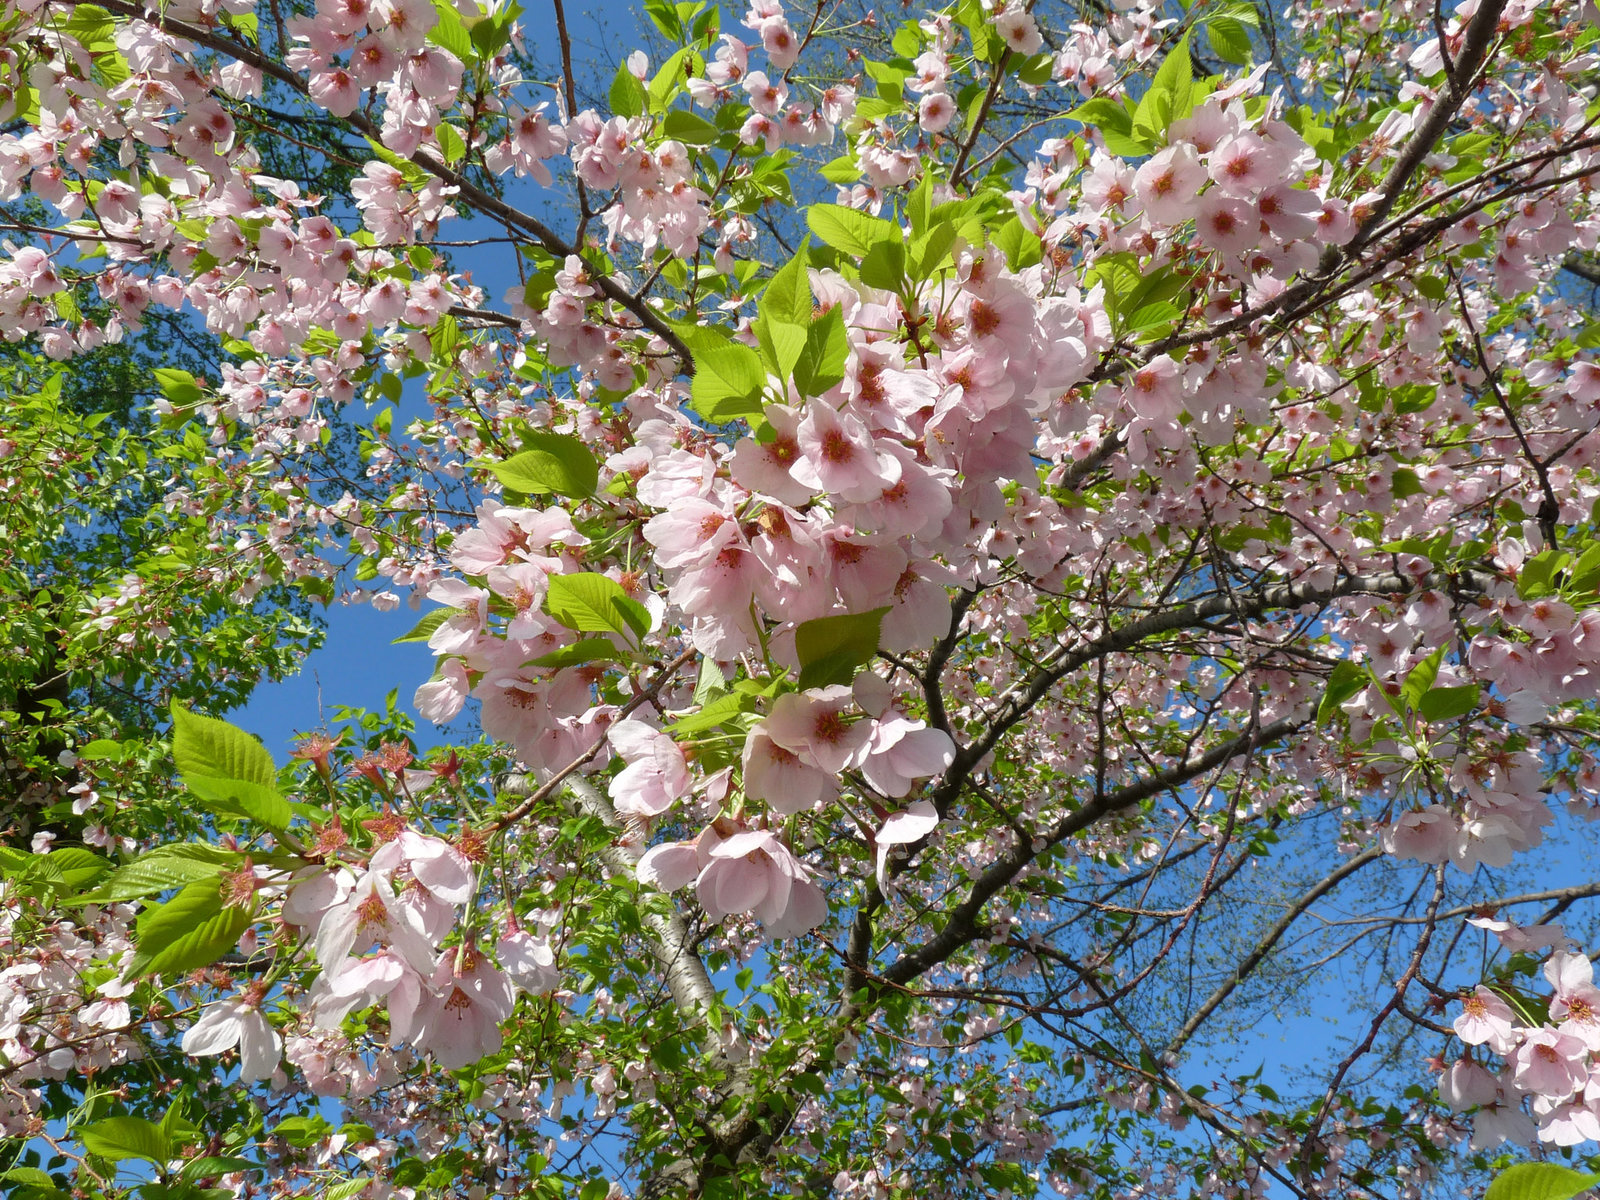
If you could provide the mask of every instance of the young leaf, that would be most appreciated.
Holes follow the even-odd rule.
[[[1342,704],[1363,689],[1368,684],[1368,677],[1364,668],[1348,661],[1341,661],[1334,667],[1317,709],[1317,723],[1324,724],[1337,712]]]
[[[793,379],[801,397],[818,397],[843,380],[849,345],[840,310],[835,306],[807,328],[804,348],[794,368]]]
[[[1424,718],[1431,722],[1447,721],[1474,711],[1479,707],[1480,689],[1476,684],[1450,687],[1432,687],[1423,694],[1417,707]]]
[[[569,435],[533,431],[522,438],[525,449],[503,462],[491,464],[489,468],[505,487],[528,494],[556,494],[580,499],[593,494],[598,484],[598,465],[593,454],[579,438]]]
[[[1233,16],[1215,16],[1207,22],[1207,38],[1212,51],[1222,60],[1235,65],[1247,65],[1251,62],[1252,49],[1248,33],[1243,23]]]
[[[76,898],[77,903],[108,903],[123,902],[161,893],[202,880],[213,879],[225,869],[237,864],[242,857],[237,853],[201,843],[184,843],[158,847],[119,868],[95,889]]]
[[[185,370],[173,368],[155,368],[153,372],[157,385],[166,399],[177,408],[187,408],[199,402],[203,396],[203,392],[193,374]]]
[[[252,920],[247,908],[223,905],[217,880],[203,879],[187,885],[167,902],[143,910],[136,925],[136,952],[125,973],[128,979],[151,975],[181,973],[207,966],[231,950]]]
[[[877,654],[882,618],[891,609],[887,606],[865,612],[827,617],[801,623],[796,629],[795,646],[800,665],[799,686],[801,690],[851,682],[858,668],[870,661]]]
[[[1128,157],[1148,155],[1153,147],[1148,141],[1134,133],[1133,114],[1120,103],[1108,97],[1096,97],[1070,111],[1065,115],[1085,126],[1098,130],[1111,153]]]
[[[448,51],[465,64],[471,62],[473,47],[470,36],[455,5],[445,0],[436,0],[434,5],[438,20],[426,35],[428,40]]]
[[[1417,709],[1423,695],[1432,688],[1444,656],[1444,648],[1441,646],[1412,668],[1408,673],[1404,681],[1401,695],[1407,707]]]
[[[870,286],[898,294],[905,289],[905,248],[903,242],[886,240],[873,245],[862,260],[860,270],[861,280]]]
[[[592,572],[551,577],[546,602],[546,611],[567,627],[582,632],[605,632],[641,636],[648,631],[651,619],[648,610],[628,596],[618,583],[603,575]]]
[[[622,657],[614,643],[602,638],[591,639],[582,639],[573,644],[531,660],[528,665],[546,669],[571,667],[597,661],[613,661]]]
[[[630,118],[642,115],[645,111],[647,97],[644,86],[637,77],[633,75],[625,61],[618,69],[610,88],[609,95],[610,108],[615,115]]]
[[[466,156],[467,146],[459,130],[448,123],[440,123],[434,131],[444,162],[448,165],[457,164]]]
[[[703,326],[680,325],[676,329],[688,346],[693,356],[695,371],[691,392],[691,408],[710,423],[718,424],[761,413],[760,392],[766,381],[766,373],[759,354],[747,346],[730,340],[724,332]]]
[[[152,1122],[134,1116],[114,1116],[96,1122],[76,1132],[86,1151],[117,1163],[129,1159],[142,1159],[164,1168],[172,1153],[172,1148],[166,1135]]]
[[[1485,1194],[1484,1200],[1568,1200],[1600,1183],[1600,1174],[1587,1174],[1551,1162],[1518,1163],[1504,1170],[1492,1181]]]
[[[755,330],[772,374],[781,379],[786,379],[790,377],[806,343],[807,330],[804,325],[764,318],[755,321]]]
[[[676,109],[666,114],[662,127],[666,136],[692,146],[709,146],[718,140],[720,132],[714,124],[689,111]]]
[[[225,721],[189,712],[174,701],[171,709],[174,725],[172,758],[185,785],[217,810],[245,817],[275,829],[285,828],[292,818],[292,810],[276,791],[276,769],[270,755],[258,739]]]
[[[447,607],[434,610],[428,613],[408,632],[392,640],[392,644],[398,644],[414,642],[425,642],[450,618],[461,614],[460,610]]]
[[[783,322],[802,327],[809,325],[813,315],[813,302],[806,265],[808,238],[794,257],[776,272],[764,290],[758,305],[758,311],[762,317],[770,321]]]
[[[831,204],[816,204],[807,209],[807,220],[810,230],[827,245],[858,258],[866,256],[875,245],[890,241],[901,242],[901,230],[894,223],[853,209]]]

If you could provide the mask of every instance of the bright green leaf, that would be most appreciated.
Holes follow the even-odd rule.
[[[1319,724],[1326,723],[1338,710],[1341,705],[1362,690],[1369,682],[1367,673],[1363,667],[1349,661],[1341,661],[1334,667],[1317,709],[1317,720]]]
[[[691,146],[705,146],[714,143],[721,134],[715,125],[694,113],[683,110],[674,110],[666,114],[662,127],[663,133],[667,136]]]
[[[189,712],[175,701],[171,710],[174,724],[173,760],[186,786],[204,799],[222,804],[231,811],[274,828],[284,828],[292,818],[292,810],[276,791],[276,769],[270,754],[257,738],[225,721]]]
[[[242,855],[203,843],[184,843],[158,847],[119,868],[94,890],[78,898],[79,902],[108,903],[137,899],[182,887],[201,880],[211,879],[241,861]]]
[[[579,438],[569,435],[533,431],[522,438],[523,450],[504,462],[490,464],[489,468],[505,487],[524,493],[537,494],[553,493],[576,498],[591,496],[598,485],[598,464],[593,454]]]
[[[449,619],[463,614],[458,609],[446,607],[430,611],[408,632],[392,640],[392,644],[398,644],[414,642],[425,642]]]
[[[891,241],[898,242],[902,241],[900,228],[892,222],[853,209],[831,204],[815,204],[807,209],[807,220],[810,230],[827,245],[858,258],[864,257],[878,244]]]
[[[646,109],[646,94],[644,86],[624,62],[618,69],[609,90],[609,101],[612,112],[619,116],[630,118],[642,115]]]
[[[1493,1180],[1485,1193],[1484,1200],[1567,1200],[1600,1183],[1600,1174],[1588,1174],[1550,1162],[1516,1164],[1506,1169]]]
[[[466,154],[467,148],[466,143],[461,134],[454,126],[446,122],[442,122],[436,127],[435,134],[444,162],[448,165],[454,165],[462,161]]]
[[[1404,681],[1401,695],[1407,707],[1415,710],[1418,706],[1422,697],[1433,685],[1437,677],[1444,655],[1444,647],[1439,647],[1409,670]]]
[[[1480,688],[1476,685],[1431,688],[1422,695],[1418,708],[1423,717],[1432,722],[1444,722],[1477,710],[1480,700]]]
[[[583,639],[573,644],[531,660],[528,665],[548,669],[566,668],[596,661],[618,660],[620,656],[616,646],[606,639]]]
[[[96,1122],[77,1131],[78,1138],[89,1152],[115,1162],[131,1159],[143,1159],[164,1168],[172,1153],[172,1148],[166,1135],[152,1122],[134,1116],[114,1116]]]
[[[805,347],[795,366],[793,380],[801,396],[808,397],[819,396],[842,381],[844,377],[849,345],[840,310],[835,306],[807,328]]]
[[[800,664],[799,687],[805,689],[851,683],[858,668],[870,661],[877,654],[882,618],[890,610],[888,606],[861,613],[837,615],[800,623],[795,632],[796,653]]]
[[[599,573],[579,573],[551,577],[546,602],[546,611],[567,627],[582,632],[606,632],[641,636],[648,631],[651,619],[647,609],[628,596],[618,583]]]
[[[161,974],[175,974],[206,967],[232,950],[252,919],[246,908],[223,905],[217,880],[203,879],[186,885],[170,901],[147,908],[139,916],[136,928],[136,953],[125,974],[130,978]]]

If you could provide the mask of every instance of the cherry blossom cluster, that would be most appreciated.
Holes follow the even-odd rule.
[[[128,1000],[135,986],[121,977],[114,964],[132,952],[132,906],[121,904],[89,907],[78,922],[60,917],[44,924],[36,902],[0,893],[0,943],[5,965],[0,970],[0,1053],[6,1065],[6,1085],[0,1088],[0,1132],[9,1137],[32,1137],[42,1128],[40,1083],[89,1074],[142,1058],[145,1050]]]
[[[385,829],[390,834],[360,867],[305,868],[286,880],[268,881],[266,889],[283,894],[278,917],[301,934],[321,969],[307,998],[307,1027],[289,1039],[288,1057],[302,1069],[313,1092],[339,1094],[376,1085],[377,1080],[348,1049],[340,1051],[342,1023],[347,1015],[380,1004],[386,1010],[390,1047],[407,1044],[450,1070],[465,1066],[501,1048],[501,1025],[511,1016],[518,988],[535,995],[550,991],[558,981],[549,940],[513,925],[495,944],[492,958],[467,930],[451,946],[443,944],[457,927],[458,908],[471,903],[476,888],[472,864],[460,849],[436,837],[407,828]],[[183,1036],[182,1047],[191,1055],[213,1055],[237,1048],[244,1080],[268,1080],[279,1073],[283,1039],[262,1011],[269,989],[251,984],[230,999],[209,1006]],[[340,1058],[359,1072],[355,1079],[336,1066]]]
[[[1502,945],[1517,952],[1550,951],[1541,971],[1552,992],[1539,998],[1519,987],[1479,985],[1461,999],[1462,1010],[1452,1023],[1456,1038],[1480,1054],[1493,1055],[1500,1063],[1478,1061],[1470,1051],[1447,1066],[1440,1060],[1439,1095],[1452,1110],[1470,1114],[1473,1148],[1489,1147],[1508,1141],[1528,1147],[1537,1141],[1565,1147],[1600,1139],[1600,992],[1594,985],[1591,959],[1573,948],[1559,926],[1519,927],[1498,919],[1474,918],[1469,922],[1494,932]]]

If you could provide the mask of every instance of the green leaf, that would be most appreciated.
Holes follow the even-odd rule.
[[[448,607],[430,611],[408,632],[392,640],[392,644],[398,644],[414,642],[426,642],[446,621],[455,616],[462,615],[460,610]]]
[[[455,5],[447,0],[435,0],[435,7],[438,18],[437,22],[427,34],[428,40],[448,51],[465,64],[470,63],[473,57],[473,44]]]
[[[1411,669],[1407,674],[1402,687],[1402,698],[1408,708],[1417,709],[1423,695],[1432,688],[1444,656],[1444,647],[1439,647]]]
[[[587,662],[617,660],[621,657],[615,645],[606,639],[583,639],[575,643],[531,660],[528,665],[548,669],[556,669],[581,665]]]
[[[515,16],[509,9],[503,9],[491,17],[474,18],[469,31],[470,41],[485,62],[491,60],[509,43]]]
[[[710,423],[720,424],[761,413],[760,392],[766,381],[766,373],[759,354],[749,347],[732,341],[724,331],[705,326],[678,325],[676,330],[687,345],[693,357],[695,373],[691,390],[691,408]]]
[[[632,633],[640,637],[649,630],[651,617],[644,606],[630,598],[616,581],[597,573],[579,573],[551,577],[546,601],[546,611],[567,627],[582,632]]]
[[[192,713],[176,702],[170,707],[174,724],[173,758],[179,773],[186,778],[191,775],[244,781],[272,787],[276,780],[276,768],[270,754],[258,739],[226,721]]]
[[[292,810],[276,791],[276,769],[270,754],[258,739],[226,721],[191,713],[174,701],[171,710],[174,724],[173,760],[186,786],[195,794],[221,808],[276,829],[285,828],[292,818]]]
[[[127,978],[182,973],[210,965],[233,949],[242,933],[251,923],[251,914],[246,908],[223,905],[217,880],[205,879],[186,885],[170,901],[145,909],[139,916],[136,929],[136,952],[126,971]]]
[[[675,721],[672,726],[674,736],[685,736],[705,731],[716,727],[754,709],[755,703],[753,697],[737,692],[728,692],[706,703],[697,711]]]
[[[214,1177],[237,1172],[260,1171],[264,1170],[263,1165],[247,1159],[236,1157],[204,1156],[187,1161],[184,1165],[179,1177],[185,1181],[190,1181]]]
[[[682,89],[686,78],[686,60],[692,62],[693,47],[685,46],[676,51],[666,59],[646,87],[647,110],[656,116],[664,114],[668,105]]]
[[[665,115],[662,128],[666,136],[692,146],[704,146],[712,144],[719,138],[720,132],[715,125],[694,113],[683,110],[673,110]]]
[[[1441,722],[1459,717],[1476,710],[1480,701],[1480,688],[1476,685],[1430,688],[1421,697],[1418,708],[1424,718],[1431,722]]]
[[[807,209],[807,220],[810,230],[827,245],[858,258],[865,257],[876,245],[886,242],[898,242],[902,241],[900,228],[893,222],[842,206],[830,204],[816,204]]]
[[[1134,134],[1133,115],[1124,105],[1108,97],[1097,97],[1067,112],[1067,117],[1099,132],[1108,150],[1114,154],[1131,157],[1143,156],[1151,152],[1152,144]]]
[[[1492,1181],[1485,1194],[1484,1200],[1567,1200],[1600,1183],[1600,1174],[1587,1174],[1554,1163],[1540,1162],[1513,1165],[1502,1172]]]
[[[324,1200],[351,1200],[362,1193],[372,1181],[368,1178],[362,1178],[343,1181],[329,1188],[324,1194]]]
[[[904,210],[906,218],[914,235],[925,234],[929,228],[932,209],[932,190],[934,174],[931,170],[925,170],[917,186],[907,198]]]
[[[1403,499],[1416,495],[1423,494],[1425,491],[1418,476],[1414,470],[1404,467],[1395,469],[1391,477],[1391,488],[1393,496],[1397,499]]]
[[[647,98],[644,85],[632,74],[625,61],[618,69],[609,90],[609,101],[612,112],[617,115],[629,118],[640,116],[645,112]]]
[[[225,869],[235,866],[243,859],[240,854],[202,843],[184,843],[158,847],[119,868],[94,890],[77,898],[82,903],[105,903],[122,902],[157,894],[203,880],[213,879]]]
[[[1054,55],[1048,52],[1043,52],[1027,58],[1013,58],[1012,66],[1021,82],[1031,87],[1043,87],[1049,83],[1052,77],[1054,64]]]
[[[843,380],[849,347],[841,312],[836,305],[807,328],[805,346],[795,366],[793,380],[802,397],[818,397]]]
[[[328,1121],[319,1115],[292,1115],[282,1119],[272,1130],[273,1136],[281,1138],[291,1145],[301,1148],[312,1146],[326,1138],[332,1131],[332,1127]]]
[[[95,739],[85,745],[78,747],[75,752],[80,760],[89,762],[106,760],[120,757],[122,750],[120,742],[105,739]]]
[[[845,186],[852,185],[861,179],[862,172],[860,166],[851,155],[847,154],[829,161],[819,171],[820,176],[826,181]]]
[[[956,228],[951,222],[939,222],[925,233],[914,238],[910,246],[909,265],[913,279],[920,282],[931,278],[950,262],[950,253],[959,236]]]
[[[1004,253],[1008,264],[1013,271],[1020,271],[1041,261],[1043,256],[1041,239],[1023,225],[1020,217],[1014,215],[993,233],[994,244]]]
[[[1524,599],[1536,599],[1549,594],[1555,590],[1553,580],[1556,573],[1564,565],[1568,557],[1565,552],[1557,550],[1547,550],[1525,561],[1518,575],[1516,583],[1519,596]]]
[[[866,612],[827,617],[800,623],[795,632],[796,653],[801,667],[798,685],[802,690],[836,684],[850,684],[858,669],[877,654],[882,618],[891,609],[886,606]]]
[[[806,265],[808,241],[802,243],[797,254],[775,273],[764,290],[758,305],[760,315],[771,321],[786,322],[803,328],[812,321],[814,306]]]
[[[1364,667],[1348,661],[1341,661],[1334,667],[1317,709],[1317,723],[1324,724],[1338,711],[1340,706],[1364,688],[1370,680]]]
[[[593,494],[598,484],[598,465],[593,454],[579,438],[569,435],[532,431],[522,438],[523,450],[504,462],[490,464],[489,468],[505,487],[524,493],[537,494],[553,493],[574,498],[583,498]]]
[[[1225,62],[1242,66],[1250,64],[1252,51],[1249,35],[1243,23],[1233,15],[1212,17],[1207,23],[1207,38],[1212,51]]]
[[[894,293],[901,293],[905,287],[905,247],[902,241],[885,241],[873,245],[861,261],[860,274],[862,281],[868,285]]]
[[[442,122],[436,127],[435,134],[444,161],[448,166],[458,163],[466,156],[467,146],[460,132],[452,124]]]
[[[60,1189],[50,1175],[36,1167],[14,1167],[0,1173],[0,1183],[14,1185],[5,1193],[20,1200],[68,1200],[70,1193]]]
[[[1188,115],[1193,105],[1193,74],[1186,33],[1164,60],[1133,114],[1132,124],[1135,135],[1143,135],[1152,140],[1164,139],[1170,123]]]
[[[76,1134],[88,1152],[116,1162],[132,1159],[146,1160],[164,1169],[173,1152],[169,1140],[158,1126],[149,1121],[134,1116],[114,1116],[86,1126]]]
[[[166,399],[177,408],[188,408],[202,400],[204,394],[195,376],[186,370],[171,368],[155,368],[153,372],[157,385]]]
[[[47,857],[51,865],[59,874],[63,884],[76,891],[87,886],[106,872],[110,864],[103,858],[84,848],[67,846],[54,850]]]
[[[694,702],[698,705],[704,706],[727,692],[727,684],[722,671],[713,658],[705,655],[702,659],[693,696]]]
[[[86,49],[112,43],[115,33],[115,22],[112,14],[102,7],[92,4],[80,4],[73,8],[62,26],[63,32],[79,41]]]
[[[778,378],[786,379],[791,376],[795,365],[804,349],[807,333],[806,326],[787,322],[758,318],[754,327],[770,372]]]

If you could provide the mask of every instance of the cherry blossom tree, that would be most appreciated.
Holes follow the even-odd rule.
[[[1600,1019],[1590,822],[1600,811],[1600,328],[1593,316],[1600,13],[1573,0],[1288,4],[969,0],[927,10],[649,0],[640,39],[600,65],[575,57],[569,13],[468,0],[9,0],[0,12],[0,333],[17,358],[0,432],[13,655],[4,721],[11,832],[0,856],[0,1177],[16,1196],[252,1197],[1245,1196],[1419,1197],[1494,1182],[1497,1195],[1563,1200],[1600,1181]],[[414,608],[437,669],[381,714],[345,709],[279,754],[220,716],[313,639],[297,601]],[[148,411],[62,407],[62,388],[152,325],[204,338],[200,357],[150,367]],[[1301,1014],[1325,1021],[1287,1050],[1258,1031]],[[86,573],[62,549],[69,523],[101,547]]]

